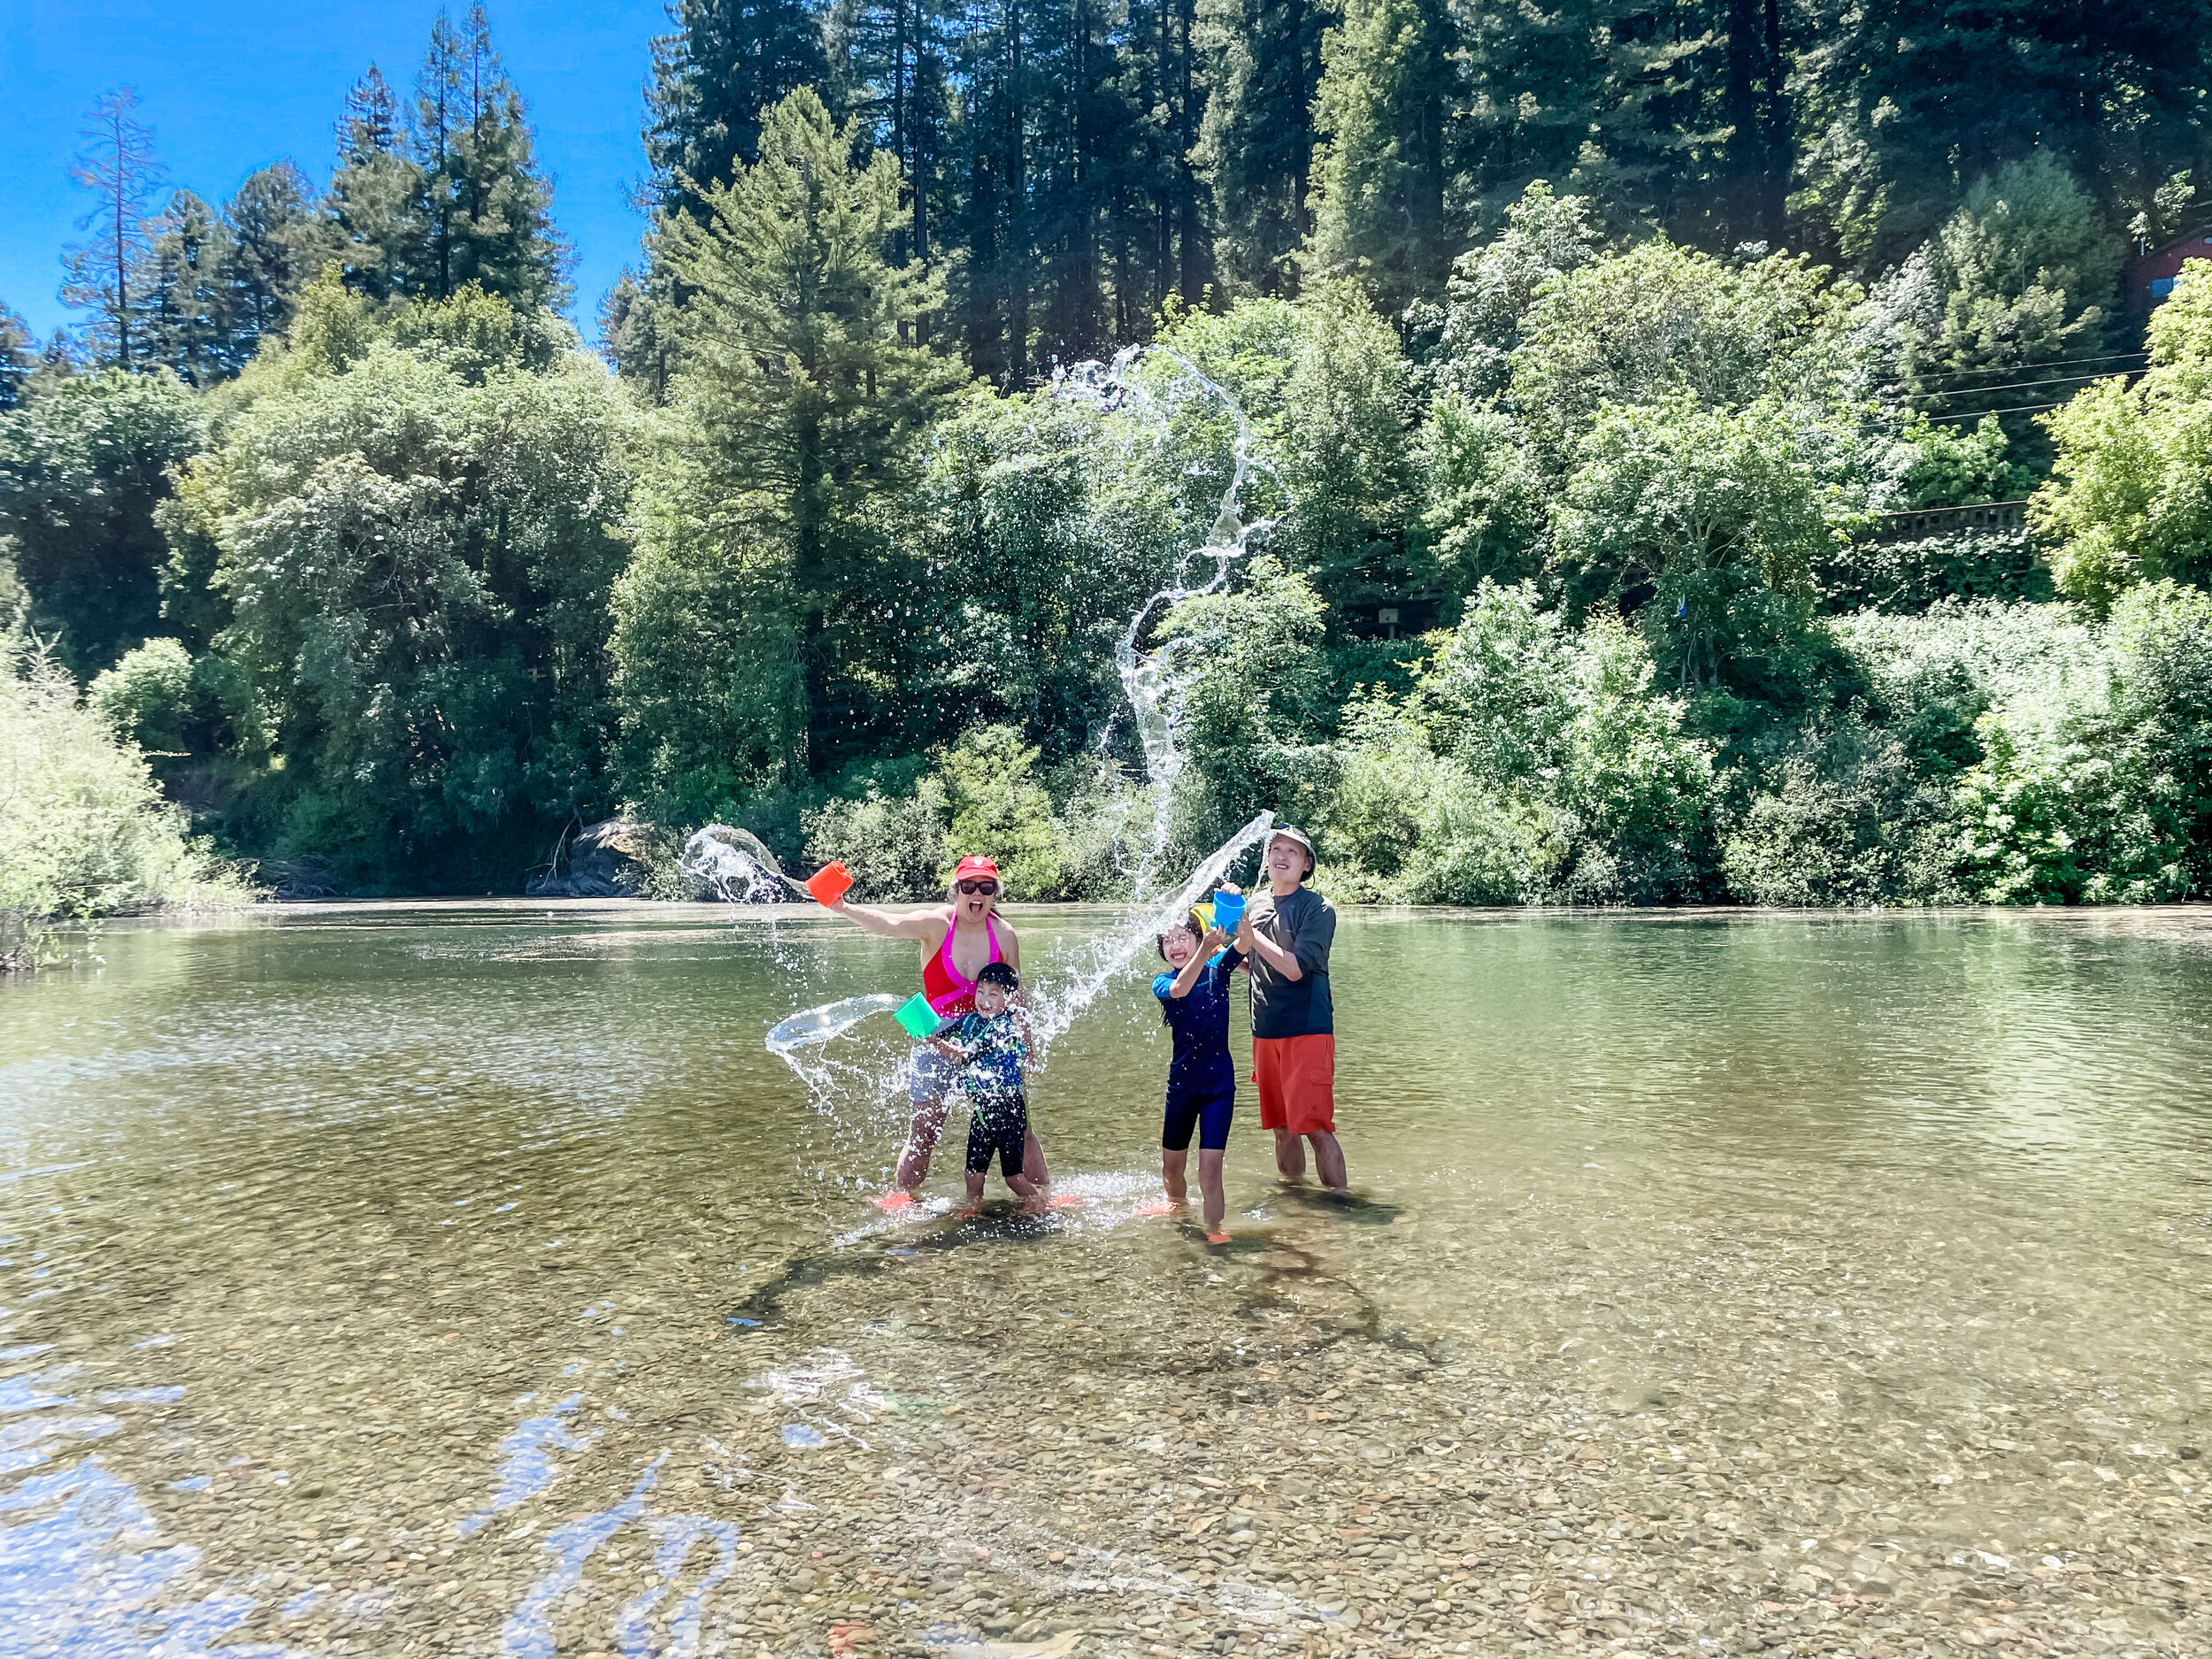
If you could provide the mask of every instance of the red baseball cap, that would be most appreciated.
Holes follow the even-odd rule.
[[[998,879],[1001,873],[995,861],[979,855],[970,855],[960,859],[954,873],[954,880],[986,878]]]

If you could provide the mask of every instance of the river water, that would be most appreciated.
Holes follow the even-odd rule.
[[[1279,1190],[1248,1093],[1228,1158],[1232,1246],[1151,1216],[1164,1040],[1143,983],[1118,987],[1054,1050],[1032,1101],[1066,1206],[1037,1225],[1004,1208],[888,1223],[870,1203],[896,1156],[897,1114],[857,1104],[826,1118],[761,1040],[792,1009],[912,982],[911,951],[799,911],[731,920],[702,906],[495,903],[294,907],[196,926],[111,927],[90,965],[0,987],[0,1645],[9,1655],[475,1654],[1936,1652],[2204,1654],[2212,1228],[2212,923],[2191,912],[1885,917],[1348,913],[1336,949],[1340,1127],[1358,1202]],[[1015,910],[1033,972],[1097,936],[1103,912]],[[957,1124],[930,1190],[957,1191]]]

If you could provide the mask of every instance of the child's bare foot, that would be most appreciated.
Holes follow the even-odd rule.
[[[1161,1198],[1146,1202],[1137,1206],[1133,1212],[1136,1217],[1151,1217],[1170,1214],[1177,1206],[1168,1199]]]

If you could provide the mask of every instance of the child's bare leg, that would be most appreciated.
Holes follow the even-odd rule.
[[[971,1170],[965,1173],[965,1192],[964,1211],[973,1214],[979,1210],[985,1189],[985,1172]]]
[[[1278,1128],[1273,1131],[1279,1172],[1286,1182],[1301,1183],[1304,1180],[1306,1162],[1303,1141],[1285,1128]]]
[[[1164,1187],[1168,1200],[1179,1207],[1187,1202],[1187,1151],[1163,1148],[1162,1158]]]
[[[1200,1156],[1199,1179],[1202,1195],[1202,1211],[1207,1232],[1217,1234],[1223,1231],[1225,1216],[1225,1194],[1223,1171],[1224,1150],[1202,1148]],[[1176,1184],[1179,1194],[1180,1181]],[[1182,1155],[1175,1155],[1179,1162]]]

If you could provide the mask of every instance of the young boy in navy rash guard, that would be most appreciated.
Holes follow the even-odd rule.
[[[1185,1202],[1187,1150],[1194,1128],[1200,1142],[1199,1178],[1209,1242],[1226,1243],[1223,1160],[1236,1096],[1235,1069],[1228,1048],[1229,977],[1244,960],[1218,927],[1206,927],[1197,913],[1158,936],[1159,953],[1174,972],[1157,976],[1152,989],[1162,1003],[1164,1021],[1173,1033],[1173,1054],[1168,1079],[1162,1145],[1164,1185],[1171,1205]]]
[[[959,1086],[971,1102],[972,1117],[966,1158],[966,1211],[973,1214],[980,1206],[987,1176],[995,1154],[1006,1185],[1023,1201],[1024,1214],[1040,1211],[1040,1188],[1024,1173],[1024,1154],[1029,1129],[1024,1080],[1029,1067],[1030,1034],[1025,1015],[1009,1006],[1009,999],[1018,988],[1018,978],[1010,963],[994,960],[978,972],[974,1009],[953,1021],[926,1045],[960,1065]]]

